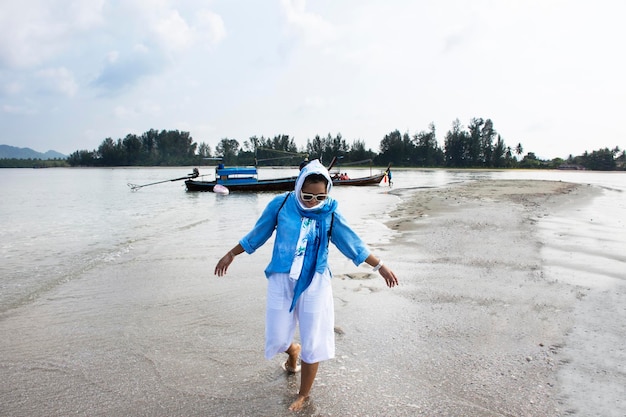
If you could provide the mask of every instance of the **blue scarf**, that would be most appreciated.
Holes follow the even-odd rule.
[[[303,261],[302,269],[294,290],[294,295],[289,312],[294,309],[299,296],[308,288],[311,283],[316,270],[318,259],[322,258],[329,243],[329,237],[327,232],[327,225],[331,218],[337,207],[337,201],[329,197],[325,200],[323,204],[319,209],[311,210],[302,210],[296,200],[295,204],[301,216],[316,220],[315,229],[315,236],[308,236],[308,239]],[[294,195],[296,199],[299,197]]]

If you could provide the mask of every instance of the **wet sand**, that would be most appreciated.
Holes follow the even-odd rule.
[[[623,326],[625,293],[622,280],[609,290],[570,282],[547,270],[542,252],[545,236],[538,228],[543,217],[565,215],[598,193],[593,187],[542,181],[478,181],[444,189],[400,190],[403,200],[389,216],[387,226],[397,232],[391,243],[372,247],[394,269],[401,280],[400,288],[386,289],[382,279],[364,267],[356,268],[333,248],[331,255],[335,292],[337,359],[321,364],[309,407],[296,414],[286,410],[297,393],[299,376],[287,376],[280,368],[282,357],[269,361],[263,359],[265,280],[259,278],[272,250],[268,243],[255,254],[238,258],[225,279],[213,278],[213,267],[224,247],[216,245],[199,252],[182,249],[190,236],[170,236],[169,248],[181,247],[166,258],[155,259],[151,254],[160,248],[137,247],[133,254],[112,264],[106,271],[94,271],[0,320],[2,362],[0,366],[0,414],[9,416],[112,415],[155,416],[418,416],[624,416]],[[599,326],[604,329],[601,348],[596,347]],[[589,361],[599,349],[604,358],[594,363]]]

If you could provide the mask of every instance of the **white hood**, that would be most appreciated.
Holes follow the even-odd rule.
[[[295,192],[296,200],[301,208],[305,210],[317,209],[318,208],[325,204],[328,199],[322,203],[315,206],[311,208],[305,207],[302,204],[299,197],[305,178],[313,174],[320,174],[324,175],[328,183],[326,193],[330,193],[332,186],[332,180],[328,171],[319,161],[320,160],[316,159],[310,162],[301,170],[296,182],[295,188]]]

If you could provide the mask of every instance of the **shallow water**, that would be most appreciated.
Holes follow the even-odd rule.
[[[225,196],[209,193],[190,193],[185,191],[183,182],[167,182],[131,192],[126,183],[147,184],[170,178],[179,178],[192,170],[184,168],[140,169],[92,169],[0,170],[0,182],[3,198],[0,207],[0,260],[0,313],[31,302],[63,283],[79,278],[89,270],[106,267],[122,255],[128,255],[144,245],[160,244],[161,240],[188,235],[189,241],[179,243],[191,251],[231,245],[250,229],[267,203],[277,193],[235,193]],[[333,193],[346,217],[355,218],[354,227],[366,238],[387,240],[390,233],[380,225],[386,211],[398,198],[386,192],[388,188],[369,187],[365,190],[339,186]],[[261,176],[289,176],[293,170],[271,170],[261,170]],[[364,199],[368,204],[351,204],[358,199]],[[168,255],[167,250],[154,256],[159,257]]]
[[[126,183],[146,184],[186,175],[192,168],[180,168],[0,170],[0,222],[0,326],[3,332],[0,393],[0,407],[10,415],[107,415],[133,413],[137,415],[206,415],[207,406],[212,415],[236,415],[241,409],[239,398],[246,398],[252,408],[277,400],[279,410],[290,400],[279,393],[296,387],[271,365],[261,360],[264,294],[261,273],[268,259],[271,244],[266,245],[253,256],[239,259],[230,274],[238,279],[212,280],[215,261],[250,228],[274,193],[220,195],[185,192],[183,181],[158,184],[131,192]],[[566,215],[547,215],[537,220],[546,243],[542,253],[553,279],[569,279],[574,285],[607,286],[623,281],[626,213],[626,174],[555,171],[510,171],[394,170],[392,191],[385,183],[378,187],[337,187],[332,191],[343,213],[368,244],[386,251],[385,244],[392,241],[395,233],[384,225],[390,212],[408,189],[445,186],[459,182],[486,179],[538,179],[577,182],[601,187],[602,193],[588,205],[578,206]],[[293,170],[265,169],[260,174],[266,178],[293,175]],[[368,170],[346,170],[351,177],[370,175]],[[323,377],[317,386],[324,390]],[[229,353],[239,351],[237,359]],[[241,313],[248,315],[242,324]]]

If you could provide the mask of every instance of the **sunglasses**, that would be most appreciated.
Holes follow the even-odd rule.
[[[328,194],[313,194],[309,193],[301,192],[301,199],[306,202],[310,201],[314,199],[319,202],[323,201],[327,198]]]

